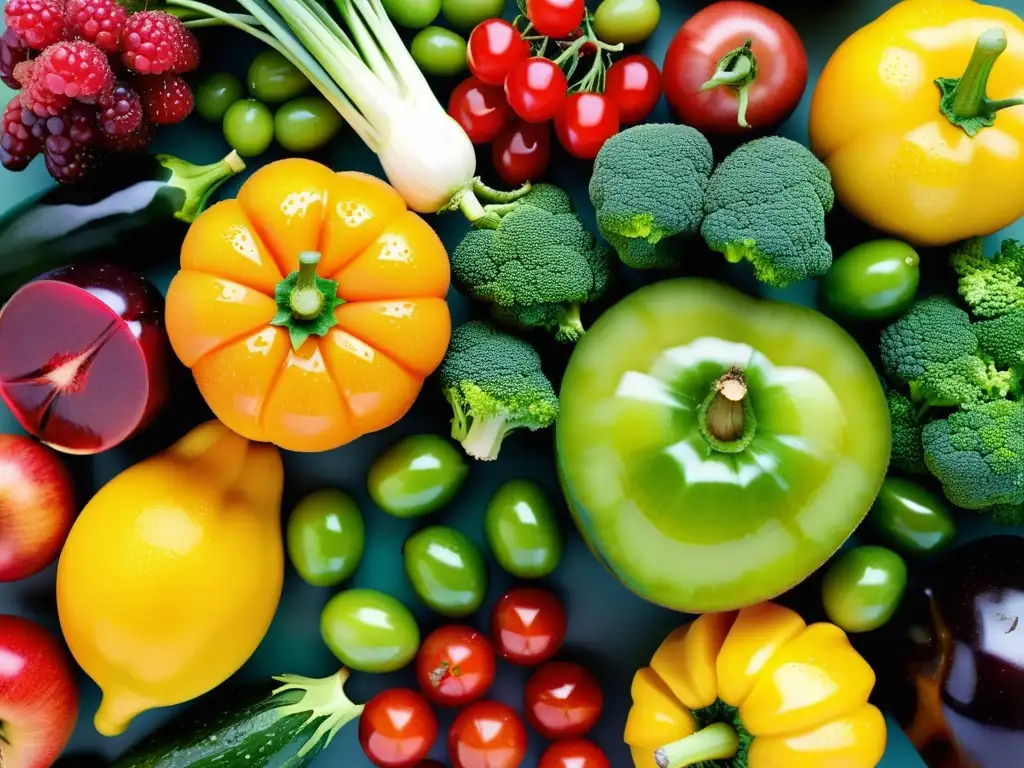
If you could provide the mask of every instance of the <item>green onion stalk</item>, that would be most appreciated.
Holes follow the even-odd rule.
[[[167,0],[169,5],[244,31],[285,56],[307,77],[379,158],[388,180],[415,212],[430,213],[459,209],[474,223],[488,215],[487,205],[508,204],[527,192],[530,185],[508,193],[487,188],[476,175],[476,153],[468,135],[441,105],[387,15],[380,0],[335,0],[340,20],[336,20],[317,0],[235,0],[247,15],[229,13],[195,0]]]

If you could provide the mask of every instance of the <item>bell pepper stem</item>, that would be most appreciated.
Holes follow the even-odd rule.
[[[158,155],[156,160],[171,173],[167,185],[183,190],[185,198],[184,203],[174,214],[175,218],[188,224],[192,223],[205,208],[212,194],[229,178],[245,170],[245,163],[235,150],[219,161],[210,165],[197,166],[170,155]]]
[[[1005,31],[1001,28],[992,28],[982,33],[977,40],[972,56],[962,76],[958,78],[939,78],[936,82],[942,94],[940,109],[950,122],[960,127],[970,136],[975,136],[982,128],[994,126],[995,116],[1000,110],[1024,104],[1024,99],[1017,98],[994,100],[987,98],[987,88],[992,71],[1000,55],[1006,50],[1008,43]]]
[[[289,304],[295,319],[302,321],[310,321],[316,319],[323,309],[324,297],[316,284],[316,270],[321,258],[321,253],[313,251],[307,251],[300,254],[299,259],[299,272],[296,283],[289,298]]]
[[[729,760],[739,752],[740,742],[736,731],[731,725],[724,723],[714,723],[697,732],[658,749],[655,753],[655,761],[658,768],[679,768],[715,760]]]
[[[702,434],[714,450],[726,453],[738,453],[745,449],[753,438],[756,425],[756,420],[749,402],[747,384],[742,371],[738,367],[733,367],[715,381],[707,398],[701,406],[698,413],[698,425]]]
[[[749,102],[749,90],[757,75],[757,61],[752,50],[752,41],[748,39],[742,46],[727,53],[719,60],[714,75],[701,86],[701,92],[724,86],[730,87],[737,92],[739,100],[737,118],[738,124],[745,129],[751,127],[746,118]]]

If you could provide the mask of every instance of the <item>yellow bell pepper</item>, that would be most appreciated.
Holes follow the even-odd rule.
[[[278,606],[283,586],[284,561],[280,516],[284,469],[278,448],[250,442],[215,420],[197,427],[168,450],[128,468],[105,485],[84,508],[71,531],[60,558],[57,577],[58,612],[64,636],[77,662],[102,690],[104,696],[94,721],[97,731],[110,737],[122,733],[134,717],[146,710],[186,702],[221,684],[247,661],[265,636]]]
[[[632,683],[632,704],[625,731],[625,741],[630,747],[636,768],[676,768],[716,760],[735,768],[873,768],[881,761],[886,745],[886,726],[882,713],[867,701],[875,682],[874,673],[837,626],[825,623],[807,625],[799,614],[769,601],[737,612],[706,614],[670,634],[657,651],[648,667],[639,670]]]
[[[1024,215],[1024,72],[1024,21],[1010,11],[967,0],[904,0],[845,41],[826,64],[812,100],[810,130],[812,150],[829,166],[838,200],[856,216],[876,228],[922,246],[937,246],[996,232]]]

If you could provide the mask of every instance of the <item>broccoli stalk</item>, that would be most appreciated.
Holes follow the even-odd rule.
[[[472,321],[455,329],[446,355],[439,369],[439,376],[443,394],[452,407],[452,438],[460,442],[468,455],[479,460],[493,460],[498,457],[502,443],[509,434],[520,429],[538,430],[549,427],[558,416],[559,402],[550,382],[542,372],[540,358],[528,343],[479,321]]]

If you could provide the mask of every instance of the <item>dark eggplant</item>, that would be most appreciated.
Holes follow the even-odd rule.
[[[136,254],[151,255],[156,247],[166,244],[179,247],[184,234],[183,224],[190,224],[205,207],[211,194],[225,181],[245,168],[243,161],[234,151],[212,165],[198,166],[169,155],[127,154],[111,156],[101,172],[77,184],[49,189],[25,201],[0,217],[0,296],[5,298],[33,278],[52,269],[85,259],[100,256],[108,261],[131,260]]]

